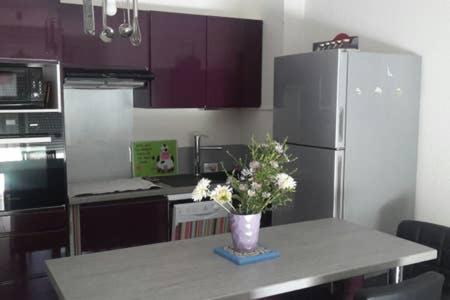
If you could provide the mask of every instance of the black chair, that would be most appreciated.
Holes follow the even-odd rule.
[[[409,279],[429,271],[434,271],[443,274],[446,278],[444,283],[443,294],[443,299],[450,300],[450,228],[445,226],[431,223],[412,220],[405,220],[400,223],[397,230],[397,236],[414,242],[428,246],[437,250],[438,252],[438,258],[434,260],[408,266],[404,267],[404,279]]]
[[[444,281],[444,276],[436,272],[428,272],[413,278],[402,282],[398,284],[364,289],[359,290],[356,294],[354,300],[440,300]]]

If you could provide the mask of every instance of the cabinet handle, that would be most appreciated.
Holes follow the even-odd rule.
[[[52,142],[52,138],[49,136],[47,137],[43,137],[23,138],[4,138],[0,139],[0,145],[19,144],[26,144],[45,143],[50,143]]]
[[[15,210],[9,211],[0,212],[0,216],[5,216],[18,214],[26,212],[30,212],[44,210],[55,209],[60,208],[64,208],[67,206],[64,204],[60,205],[47,207],[41,207],[26,209]]]

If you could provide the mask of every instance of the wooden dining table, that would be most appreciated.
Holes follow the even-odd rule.
[[[238,266],[213,253],[215,247],[231,244],[230,235],[226,234],[129,248],[50,260],[46,262],[49,276],[60,299],[69,300],[131,300],[168,299],[172,300],[227,299],[257,299],[316,286],[326,283],[374,272],[387,270],[434,259],[438,256],[436,250],[394,236],[337,219],[323,219],[318,220],[264,228],[260,232],[260,244],[280,252],[281,256],[275,259],[244,266]]]

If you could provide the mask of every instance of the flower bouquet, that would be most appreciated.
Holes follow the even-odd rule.
[[[296,182],[291,176],[292,172],[287,171],[286,165],[296,159],[287,153],[286,141],[280,143],[274,140],[268,135],[264,143],[257,143],[253,138],[249,146],[250,158],[249,164],[242,158],[237,159],[229,153],[238,167],[230,173],[224,169],[228,176],[226,184],[212,187],[210,180],[202,178],[192,193],[192,200],[201,201],[206,198],[213,200],[230,214],[230,224],[234,249],[244,252],[253,251],[258,245],[258,241],[261,213],[267,210],[275,209],[285,205],[292,200],[292,196],[296,189]]]

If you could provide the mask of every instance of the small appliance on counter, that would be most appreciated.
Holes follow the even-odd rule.
[[[61,90],[60,65],[58,61],[30,60],[0,59],[0,113],[29,112],[27,113],[38,112],[52,111],[61,112]]]

